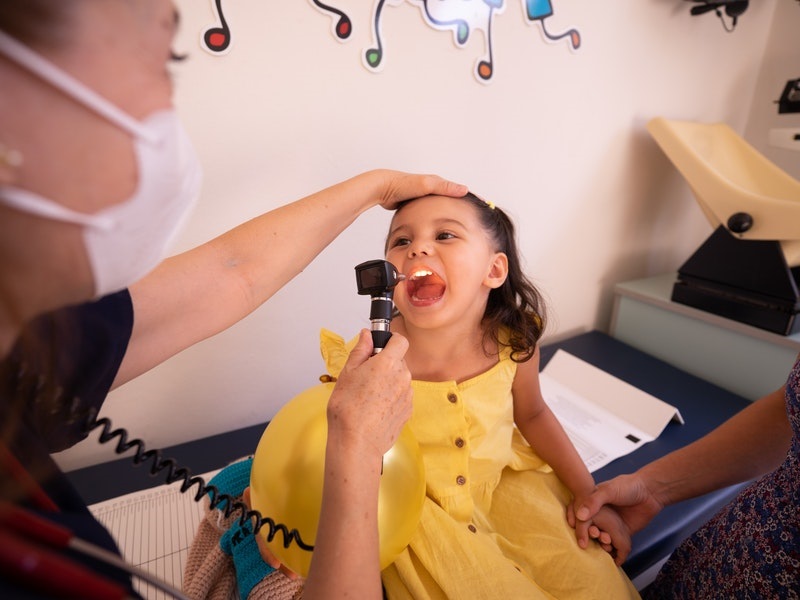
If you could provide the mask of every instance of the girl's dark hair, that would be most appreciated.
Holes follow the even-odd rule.
[[[494,205],[485,201],[473,193],[469,192],[462,198],[475,209],[483,227],[494,243],[496,251],[502,252],[508,257],[508,275],[504,283],[498,288],[491,290],[482,322],[485,340],[490,340],[501,346],[505,345],[511,348],[511,359],[519,363],[527,361],[534,355],[537,343],[543,334],[545,328],[546,314],[545,304],[542,296],[535,286],[522,270],[520,258],[516,243],[515,227],[506,213]],[[399,204],[397,211],[401,210],[410,201]],[[503,335],[503,329],[507,329],[508,340]]]

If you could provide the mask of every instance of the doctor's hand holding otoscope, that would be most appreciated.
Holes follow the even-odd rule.
[[[401,277],[391,263],[380,260],[363,263],[356,267],[359,294],[372,296],[371,321],[371,336],[363,329],[338,379],[327,405],[328,448],[340,448],[336,453],[326,452],[323,498],[314,552],[318,557],[347,556],[345,561],[317,561],[306,580],[303,593],[304,597],[336,597],[351,592],[352,582],[361,577],[361,588],[374,587],[358,597],[381,598],[377,511],[383,456],[394,444],[412,412],[411,375],[403,360],[409,343],[402,335],[391,336],[389,329],[392,311],[392,291]],[[360,510],[353,510],[355,489]],[[342,450],[346,445],[353,450]],[[347,571],[343,580],[342,569]]]

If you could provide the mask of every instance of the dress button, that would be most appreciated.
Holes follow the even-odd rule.
[[[475,533],[477,532],[477,528],[472,524],[470,524],[469,523],[468,528],[471,532]]]
[[[460,475],[456,478],[456,483],[459,485],[463,485],[466,483],[466,479],[464,476]]]
[[[458,398],[457,399],[457,395],[454,393],[449,393],[447,396],[448,401],[452,403],[456,403]]]
[[[458,437],[460,438],[456,438],[455,442],[455,446],[459,448],[463,448],[465,444],[465,442],[462,438]]]

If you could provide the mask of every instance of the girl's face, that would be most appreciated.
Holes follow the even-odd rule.
[[[387,240],[386,259],[396,266],[407,278],[395,288],[394,299],[407,324],[428,328],[440,327],[453,322],[480,323],[484,313],[489,292],[503,284],[507,274],[507,259],[504,253],[496,251],[490,237],[481,224],[476,209],[465,199],[437,196],[429,196],[412,201],[394,215]]]

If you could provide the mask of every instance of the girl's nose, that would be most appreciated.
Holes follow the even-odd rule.
[[[430,251],[430,247],[427,243],[417,242],[413,242],[409,247],[408,252],[408,256],[411,258],[421,255],[429,256],[431,252]]]

